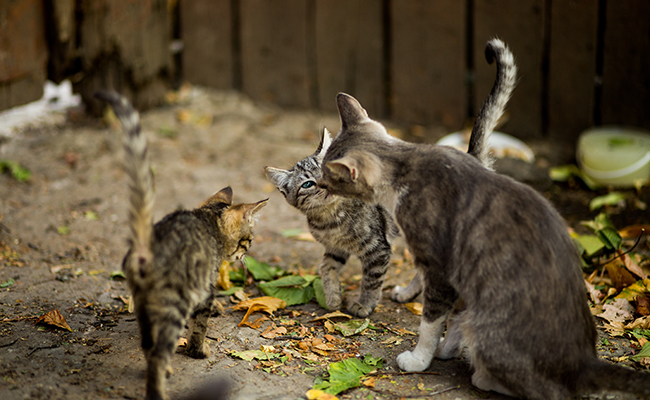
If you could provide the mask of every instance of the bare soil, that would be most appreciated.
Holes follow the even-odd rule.
[[[74,111],[65,117],[20,130],[0,142],[0,159],[15,160],[32,171],[29,183],[20,183],[6,173],[0,174],[0,283],[14,279],[14,284],[0,290],[0,393],[1,399],[138,399],[144,396],[144,361],[135,317],[126,310],[127,283],[110,277],[119,267],[126,248],[126,179],[120,167],[122,131],[109,128]],[[148,138],[156,175],[156,220],[179,207],[191,208],[221,188],[232,185],[236,201],[253,202],[270,196],[269,206],[262,211],[250,255],[293,272],[315,272],[323,250],[317,243],[286,238],[280,233],[291,228],[307,231],[305,220],[263,177],[263,166],[289,167],[296,161],[315,150],[320,126],[337,132],[339,124],[337,115],[285,110],[253,102],[238,93],[194,89],[176,104],[142,114],[143,129]],[[259,335],[271,322],[289,324],[296,321],[309,329],[311,336],[325,338],[324,323],[310,321],[327,312],[314,303],[279,311],[258,330],[237,326],[244,312],[229,310],[230,298],[221,297],[227,313],[212,318],[209,333],[212,355],[203,361],[185,357],[182,346],[172,360],[175,372],[168,381],[168,392],[173,399],[192,395],[200,385],[223,375],[230,379],[233,399],[301,399],[330,362],[344,356],[369,354],[385,359],[384,375],[378,374],[375,387],[357,388],[338,396],[343,399],[433,398],[440,399],[503,399],[507,397],[476,390],[470,383],[471,371],[465,360],[435,361],[426,374],[398,374],[394,356],[413,347],[418,338],[399,329],[417,332],[419,317],[385,297],[370,318],[375,328],[347,338],[335,334],[338,350],[319,356],[316,362],[295,358],[265,371],[263,363],[233,358],[229,353],[269,345],[292,348],[294,341],[264,339]],[[586,206],[595,193],[576,187],[553,185],[545,194],[554,201],[571,224],[594,215]],[[409,282],[415,271],[403,259],[403,242],[395,243],[394,267],[389,272],[386,287]],[[347,300],[355,297],[361,269],[356,259],[342,271]],[[612,339],[598,350],[609,359],[634,352],[624,339]],[[73,331],[36,323],[37,317],[57,308]],[[634,213],[617,218],[642,224],[645,213]],[[435,127],[425,127],[430,137],[442,133]],[[551,151],[541,145],[537,149],[542,158]],[[626,399],[630,397],[611,395],[591,398]],[[258,294],[253,285],[247,291]]]

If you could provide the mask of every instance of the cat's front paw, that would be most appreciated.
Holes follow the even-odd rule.
[[[397,285],[391,290],[390,295],[391,300],[399,303],[403,303],[408,301],[408,299],[406,299],[405,292],[406,288],[398,285]]]
[[[211,352],[209,346],[207,342],[203,342],[201,346],[196,345],[194,346],[188,345],[186,352],[187,355],[193,358],[197,359],[201,359],[209,357]]]
[[[326,297],[325,301],[327,308],[331,311],[340,310],[342,306],[342,297],[343,296],[339,295],[330,294],[329,297],[327,294]]]
[[[348,309],[349,312],[354,315],[361,318],[365,318],[369,316],[373,311],[375,307],[370,307],[363,305],[358,302],[353,303]]]
[[[396,360],[399,367],[401,369],[408,372],[418,372],[426,370],[430,364],[431,360],[417,355],[415,352],[410,351],[406,351],[397,356]]]

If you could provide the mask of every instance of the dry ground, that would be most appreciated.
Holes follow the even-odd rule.
[[[1,399],[134,399],[144,397],[144,362],[134,315],[127,312],[121,297],[128,296],[126,284],[109,276],[118,269],[125,250],[126,218],[125,177],[120,168],[121,132],[73,113],[71,119],[60,118],[20,130],[0,143],[0,159],[16,160],[31,170],[31,182],[21,184],[5,173],[0,176],[0,284],[13,278],[14,284],[0,291],[0,354],[0,395]],[[193,207],[223,186],[232,185],[236,201],[252,202],[270,196],[270,204],[262,213],[250,255],[294,271],[314,272],[323,250],[318,244],[282,237],[283,229],[306,229],[305,221],[266,181],[262,172],[264,165],[287,167],[315,149],[318,129],[324,125],[336,133],[339,123],[336,115],[289,111],[254,103],[236,93],[193,90],[178,104],[143,114],[142,125],[148,138],[156,174],[156,219],[180,206]],[[463,360],[435,361],[427,374],[396,375],[395,355],[414,346],[416,336],[398,334],[400,328],[417,332],[418,317],[385,297],[370,320],[378,328],[345,339],[335,334],[339,349],[313,362],[295,358],[267,373],[257,361],[250,362],[229,356],[229,352],[260,348],[260,344],[291,347],[294,342],[263,339],[259,333],[272,322],[265,322],[260,330],[236,326],[244,313],[228,311],[222,316],[212,318],[209,333],[212,356],[204,360],[189,359],[180,350],[173,358],[174,373],[168,382],[168,391],[174,399],[189,395],[200,385],[220,375],[230,377],[233,396],[238,399],[301,399],[327,364],[341,354],[370,354],[385,359],[385,374],[373,388],[354,389],[338,397],[354,399],[429,398],[444,399],[500,399],[505,397],[476,390],[470,384],[470,369]],[[298,321],[310,330],[310,335],[321,338],[326,334],[322,323],[309,321],[326,312],[314,303],[275,313],[276,324]],[[73,331],[35,324],[37,316],[58,308]],[[353,297],[360,272],[356,259],[343,271],[347,299]],[[414,273],[406,264],[391,269],[386,285],[405,284]],[[584,197],[576,196],[578,205],[563,198],[562,209],[585,213]],[[629,349],[615,339],[604,351],[609,355],[629,354]],[[395,264],[402,262],[403,244],[396,243]],[[230,306],[229,298],[222,297],[223,305]]]

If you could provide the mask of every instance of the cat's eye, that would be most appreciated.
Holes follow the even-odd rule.
[[[313,181],[306,181],[300,186],[303,188],[307,189],[312,187],[315,186],[315,182]]]

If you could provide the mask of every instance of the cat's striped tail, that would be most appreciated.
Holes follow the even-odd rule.
[[[485,166],[491,169],[493,160],[489,153],[489,136],[495,128],[504,111],[516,84],[517,69],[513,55],[505,43],[500,40],[495,38],[487,42],[485,50],[486,59],[490,65],[496,59],[497,74],[494,85],[489,95],[482,105],[474,124],[470,139],[468,153],[474,156]]]
[[[130,249],[124,264],[125,272],[132,284],[139,285],[153,259],[152,251],[154,187],[153,178],[148,153],[148,144],[145,136],[141,134],[140,120],[139,115],[126,98],[112,91],[100,91],[95,94],[96,98],[107,102],[112,108],[116,116],[122,125],[125,134],[123,143],[125,152],[123,168],[129,179],[129,206],[128,217],[130,229],[130,234],[128,238]]]

